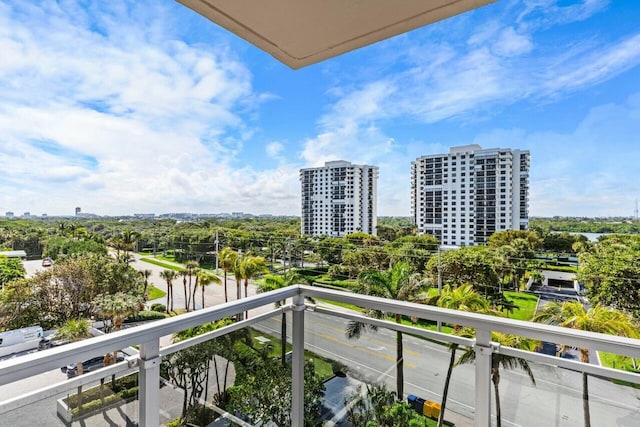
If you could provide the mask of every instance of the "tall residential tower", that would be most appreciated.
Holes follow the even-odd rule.
[[[301,231],[302,235],[325,235],[337,237],[341,237],[347,234],[359,231],[375,235],[377,231],[377,186],[378,170],[377,166],[361,165],[356,165],[346,161],[326,162],[324,167],[301,169],[300,176],[302,187],[302,210]]]
[[[421,233],[432,234],[444,245],[470,245],[485,244],[489,236],[495,232],[510,229],[523,230],[528,228],[528,208],[530,155],[528,151],[513,149],[482,149],[478,144],[451,148],[449,154],[429,155],[418,158],[411,164],[411,199],[413,220]]]

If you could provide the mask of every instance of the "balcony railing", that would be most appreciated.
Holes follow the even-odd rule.
[[[307,286],[293,286],[286,288],[78,342],[0,362],[0,391],[12,390],[0,403],[0,412],[3,420],[13,419],[13,425],[29,424],[28,418],[43,409],[29,409],[34,405],[55,398],[113,375],[139,372],[138,386],[137,424],[145,426],[157,426],[167,421],[159,416],[179,394],[167,397],[172,387],[161,389],[160,367],[162,359],[182,350],[247,327],[274,335],[282,313],[290,313],[291,333],[288,338],[292,345],[291,368],[292,375],[291,426],[304,426],[303,379],[306,349],[323,358],[334,360],[346,366],[358,382],[382,382],[395,389],[397,332],[404,333],[404,393],[418,395],[439,402],[450,352],[448,344],[455,344],[474,352],[475,364],[457,368],[465,374],[453,376],[445,418],[454,419],[456,425],[490,426],[495,418],[492,384],[492,360],[498,356],[511,356],[528,362],[537,378],[537,387],[530,385],[526,377],[512,373],[502,373],[502,418],[508,417],[513,425],[582,425],[581,373],[589,374],[592,383],[591,414],[594,425],[640,425],[640,415],[637,409],[639,374],[539,353],[501,346],[491,340],[493,331],[575,348],[640,358],[640,340],[593,333],[497,317],[464,312]],[[139,349],[139,354],[129,357],[123,362],[67,380],[34,389],[25,383],[66,365],[133,346]],[[352,305],[381,312],[399,314],[408,319],[425,319],[439,324],[465,326],[475,329],[475,338],[465,338],[414,326],[366,317],[360,313],[330,305],[305,303],[307,298]],[[210,322],[247,312],[251,313],[249,318],[178,343],[161,346],[163,337]],[[348,342],[344,335],[345,321],[363,322],[377,327],[377,333]],[[225,414],[227,420],[237,425],[250,425],[230,414]],[[284,299],[290,302],[274,311],[271,305]],[[54,419],[46,419],[46,425],[56,424]],[[341,415],[333,413],[334,422]]]

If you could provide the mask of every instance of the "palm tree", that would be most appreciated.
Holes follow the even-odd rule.
[[[428,285],[414,274],[410,265],[404,261],[393,264],[386,272],[372,271],[367,271],[360,274],[355,292],[365,295],[387,298],[399,301],[422,302],[426,300],[425,292]],[[403,386],[404,382],[403,367],[403,341],[401,332],[396,330],[396,387],[398,399],[403,399]],[[347,335],[348,339],[359,338],[362,332],[367,328],[373,330],[377,329],[360,322],[349,322],[347,329]],[[380,318],[393,317],[396,323],[401,323],[401,315],[396,313],[383,313],[375,311],[368,311],[369,316]]]
[[[249,280],[262,273],[266,270],[266,261],[263,257],[259,256],[254,256],[250,255],[244,257],[241,259],[239,268],[242,279],[244,279],[244,293],[245,299],[248,295],[248,288]]]
[[[197,279],[196,283],[198,283],[201,290],[201,303],[203,310],[205,307],[205,287],[212,283],[220,284],[221,282],[219,277],[209,272],[202,270],[200,270],[197,275]]]
[[[160,272],[160,277],[166,281],[167,285],[167,312],[173,312],[173,285],[172,281],[178,276],[177,272],[173,270],[164,270]]]
[[[91,335],[91,324],[89,320],[85,319],[70,319],[60,326],[58,328],[56,332],[56,339],[67,340],[74,342],[87,338]],[[82,361],[77,362],[77,369],[78,375],[82,375],[83,371]]]
[[[276,275],[272,274],[266,275],[257,289],[258,294],[259,293],[271,291],[294,285],[300,281],[300,276],[291,270],[283,275]],[[286,320],[287,322],[286,312],[282,312],[281,329],[281,359],[283,366],[286,366],[286,345],[287,329]],[[284,305],[286,301],[278,301],[274,304],[276,308]]]
[[[527,360],[494,352],[492,353],[491,368],[491,379],[493,383],[496,409],[496,417],[497,427],[501,427],[501,412],[499,388],[500,376],[500,369],[521,369],[528,375],[532,383],[535,385],[535,379]],[[492,332],[492,340],[506,347],[510,347],[523,350],[534,351],[538,346],[538,342],[527,338],[496,332]],[[466,352],[462,354],[456,363],[456,365],[475,363],[476,352],[473,348],[469,348]],[[471,338],[476,334],[472,330],[466,329],[459,334]]]
[[[86,319],[71,319],[66,321],[63,325],[59,326],[56,332],[56,339],[68,340],[73,342],[88,338],[91,334],[91,322]],[[81,409],[82,403],[81,395],[82,393],[82,384],[78,388],[78,408]],[[83,375],[83,365],[82,361],[77,361],[77,375]]]
[[[187,308],[191,305],[193,310],[195,311],[195,295],[198,284],[197,282],[198,280],[199,264],[195,261],[187,261],[185,265],[185,269],[188,274],[188,299],[186,303]],[[195,277],[196,282],[195,285],[192,281],[193,277]]]
[[[233,271],[235,265],[239,254],[228,247],[225,247],[220,251],[219,256],[219,263],[224,273],[224,286],[225,302],[228,302],[227,279],[227,274],[229,271]]]
[[[441,296],[437,298],[436,304],[438,307],[463,311],[485,313],[491,309],[488,300],[474,290],[471,284],[465,284],[456,288],[452,288],[448,285],[443,288]],[[447,399],[450,382],[455,361],[456,352],[459,344],[453,343],[450,346],[450,360],[447,374],[444,385],[441,403],[441,409],[438,421],[438,427],[443,425]],[[460,325],[454,325],[454,333],[459,333],[460,329]]]
[[[152,270],[146,269],[139,271],[144,280],[144,291],[143,296],[144,294],[146,299],[148,284],[149,283],[148,280],[149,278],[152,274]]]
[[[534,316],[533,321],[561,326],[579,330],[638,338],[638,327],[631,316],[624,312],[608,307],[596,305],[586,310],[582,304],[576,301],[563,302],[565,303],[552,302],[547,304]],[[585,427],[590,427],[590,416],[588,382],[588,374],[583,371],[583,401],[584,423]],[[580,362],[589,363],[589,348],[580,348]]]
[[[124,321],[129,315],[137,313],[141,303],[140,299],[136,296],[122,292],[112,294],[98,295],[93,302],[102,316],[110,318],[112,323],[112,330],[119,331]],[[116,364],[118,350],[113,351],[113,357],[105,356],[105,365],[112,362]],[[115,373],[112,376],[112,384],[115,384]]]
[[[102,316],[112,319],[112,329],[116,331],[120,330],[126,317],[137,312],[140,306],[140,299],[136,296],[123,292],[119,292],[114,294],[110,294],[98,295],[93,302]]]
[[[189,272],[186,270],[181,270],[178,274],[183,280],[183,286],[185,303],[185,307],[186,311],[189,311],[189,307],[187,295],[187,277],[189,276]]]
[[[241,298],[240,279],[242,279],[244,283],[244,289],[245,299],[248,295],[248,290],[249,280],[266,271],[267,271],[267,264],[265,258],[259,256],[247,255],[236,260],[236,266],[234,269],[234,273],[237,283],[238,300]],[[245,312],[244,319],[248,318],[248,312]]]
[[[135,250],[135,245],[140,237],[140,233],[131,229],[127,229],[122,232],[121,237],[126,249],[124,250],[127,252]]]

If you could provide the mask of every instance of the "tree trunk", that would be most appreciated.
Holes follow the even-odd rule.
[[[171,310],[169,311],[173,312],[174,310],[174,299],[173,290],[173,286],[170,286],[168,290],[170,291],[171,297]]]
[[[244,284],[245,298],[249,297],[248,296],[248,290],[249,278],[245,279]],[[248,319],[248,312],[247,310],[244,314],[244,319]]]
[[[218,370],[217,361],[217,355],[214,355],[213,357],[214,367],[216,374],[216,386],[217,394],[219,397],[221,393],[220,388],[220,382]]]
[[[396,361],[396,380],[397,400],[403,400],[404,369],[403,368],[403,343],[402,332],[396,331],[397,350]],[[395,316],[396,323],[401,324],[401,315],[397,314]]]
[[[224,288],[225,302],[228,302],[228,298],[227,281],[227,272],[228,271],[224,270]]]
[[[196,294],[199,282],[198,278],[196,278],[193,289],[192,290],[191,298],[192,306],[192,310],[195,311],[196,309],[196,304],[195,300],[196,298]]]
[[[591,427],[590,420],[589,394],[588,387],[588,374],[583,372],[583,400],[584,422],[584,427]]]
[[[82,405],[82,390],[83,386],[81,385],[77,387],[77,393],[78,391],[77,398],[78,398],[77,403],[77,407],[79,412],[81,411]],[[81,369],[78,370],[79,374],[80,376],[81,374]]]
[[[442,398],[441,403],[441,408],[437,427],[442,427],[444,420],[444,416],[446,407],[446,403],[448,394],[449,386],[455,361],[455,357],[458,344],[453,343],[451,349],[451,353],[450,360],[443,390]]]
[[[185,307],[186,311],[189,311],[189,308],[187,294],[187,285],[186,276],[183,280],[184,295],[185,301]]]
[[[225,392],[226,394],[227,382],[229,369],[230,361],[231,360],[227,359],[225,369],[225,373],[223,385],[223,392]]]
[[[286,367],[286,358],[287,338],[287,324],[286,326],[287,319],[286,312],[282,313],[281,337],[281,362],[283,367]]]
[[[203,426],[207,425],[206,418],[205,420],[206,412],[206,405],[208,397],[209,375],[209,371],[210,365],[211,364],[207,363],[206,376],[205,384],[204,397],[204,402],[202,406],[201,415],[201,425]]]
[[[201,297],[202,309],[206,308],[205,307],[205,291],[204,286],[201,286]]]
[[[494,378],[492,378],[494,386],[495,399],[496,413],[496,425],[497,427],[501,427],[501,412],[500,401],[499,386],[499,382],[500,378],[499,373],[492,376]]]

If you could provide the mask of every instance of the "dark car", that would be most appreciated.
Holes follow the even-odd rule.
[[[83,373],[91,372],[104,367],[104,356],[98,356],[82,362]],[[78,375],[77,368],[77,364],[70,364],[65,367],[61,368],[62,372],[66,372],[68,378],[74,377]],[[117,363],[121,362],[125,360],[124,353],[117,353]]]

